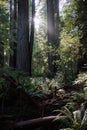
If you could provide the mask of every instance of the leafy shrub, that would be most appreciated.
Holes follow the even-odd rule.
[[[66,107],[62,107],[64,108],[61,110],[55,110],[59,112],[58,113],[60,112],[61,113],[67,117],[67,119],[68,117],[70,121],[71,119],[72,125],[71,123],[71,128],[63,129],[60,130],[68,130],[66,129],[75,130],[80,130],[85,128],[86,125],[87,127],[87,109],[83,111],[85,112],[84,113],[82,117],[81,114],[82,114],[80,109],[78,110],[76,110],[72,112]],[[55,121],[57,120],[61,120],[59,118],[57,119],[56,117]],[[64,126],[63,125],[63,127],[64,127]]]
[[[84,93],[80,92],[73,92],[72,98],[78,102],[76,103],[81,103],[85,101],[85,97]]]
[[[78,76],[75,80],[73,84],[76,85],[77,85],[82,88],[87,86],[87,72],[80,72],[82,73],[78,74]]]

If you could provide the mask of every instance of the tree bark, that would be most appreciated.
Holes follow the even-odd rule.
[[[10,57],[9,63],[10,67],[11,67],[15,68],[16,66],[16,45],[17,43],[16,42],[17,38],[16,40],[17,34],[17,25],[16,27],[17,19],[17,0],[10,0],[10,50],[11,48]]]
[[[55,27],[55,45],[59,46],[60,43],[59,38],[59,0],[54,0],[54,13]]]
[[[55,40],[54,36],[55,37],[54,27],[55,29],[54,24],[54,13],[53,0],[47,0],[47,23],[48,31],[47,29],[48,37],[48,45],[49,49],[48,56],[48,66],[49,74],[47,74],[51,77],[55,76],[54,75],[54,67],[53,62],[54,58],[53,60],[52,48],[54,44],[54,38]]]
[[[81,31],[81,35],[79,39],[82,46],[83,47],[79,47],[79,51],[78,55],[79,55],[77,67],[77,74],[82,71],[82,72],[86,72],[87,70],[87,28],[86,30],[87,26],[87,15],[86,17],[87,9],[87,1],[86,0],[84,1],[80,1],[82,0],[76,2],[77,10],[77,14],[78,12],[77,16],[79,16],[77,18],[79,30]]]
[[[49,49],[48,56],[48,65],[49,73],[51,77],[54,77],[57,71],[57,65],[55,63],[56,60],[60,60],[58,59],[60,58],[58,54],[56,56],[56,49],[58,49],[59,45],[59,0],[47,0],[47,20],[48,26],[47,24],[48,28],[48,45]]]
[[[58,53],[58,51],[56,55],[56,50],[59,48],[60,42],[59,38],[60,34],[59,27],[59,20],[60,22],[59,17],[59,0],[54,0],[54,19],[55,23],[54,25],[55,27],[54,28],[55,32],[54,30],[55,35],[54,46],[55,49],[53,50],[55,51],[54,54],[54,59],[55,61],[60,59],[60,57]],[[56,74],[58,66],[59,65],[54,64],[54,73]]]
[[[2,42],[0,42],[0,67],[3,67],[4,65],[4,43]]]
[[[29,75],[31,70],[30,65],[30,52],[29,37],[29,12],[28,7],[29,9],[28,3],[29,5],[28,0],[18,0],[18,36],[17,51],[17,67],[18,69],[23,71],[25,72]]]
[[[51,122],[55,119],[67,119],[67,117],[65,116],[50,116],[46,117],[40,118],[24,121],[18,122],[19,123],[14,124],[14,128],[23,128],[21,129],[28,128],[28,129],[31,128],[37,128],[41,126],[46,126],[47,124],[51,125],[49,124],[54,122]]]
[[[34,38],[34,24],[35,10],[35,0],[32,0],[32,15],[31,28],[30,41],[30,69],[31,67],[30,72],[30,77],[32,75],[31,71],[32,69],[32,54],[33,50]]]

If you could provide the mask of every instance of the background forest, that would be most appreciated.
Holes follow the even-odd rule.
[[[2,130],[13,129],[25,129],[31,128],[32,130],[38,128],[38,130],[74,130],[87,130],[87,35],[87,1],[85,0],[28,0],[0,0],[0,126]],[[52,122],[52,124],[49,123]]]

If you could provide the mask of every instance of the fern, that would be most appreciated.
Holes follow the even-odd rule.
[[[73,119],[72,114],[69,109],[65,106],[64,105],[63,110],[56,110],[53,112],[60,112],[60,113],[65,115],[67,117],[73,122]],[[58,118],[54,119],[57,120],[57,119]]]
[[[81,123],[81,127],[86,126],[87,124],[87,108],[84,113],[84,115]]]

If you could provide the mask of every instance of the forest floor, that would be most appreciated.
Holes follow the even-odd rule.
[[[36,130],[59,130],[62,126],[63,124],[56,122],[56,124],[53,120],[57,118],[66,118],[65,116],[59,115],[58,115],[59,113],[54,110],[61,110],[63,106],[65,106],[71,99],[70,100],[71,95],[70,91],[66,91],[63,93],[57,93],[57,90],[55,90],[49,93],[46,93],[42,96],[41,97],[37,96],[33,96],[33,97],[26,92],[23,88],[21,84],[17,83],[15,79],[12,77],[7,75],[3,75],[3,76],[8,82],[8,84],[5,89],[5,93],[0,98],[0,128],[3,130],[12,129],[28,129],[30,128],[31,130],[35,129]],[[64,125],[66,125],[65,121],[64,123],[63,121]],[[78,109],[79,105],[79,103],[77,107]],[[36,89],[35,91],[37,91]]]

